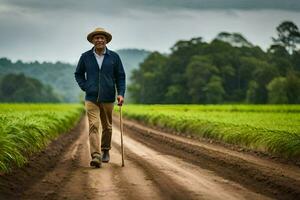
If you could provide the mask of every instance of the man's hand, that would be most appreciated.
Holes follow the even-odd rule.
[[[119,95],[117,96],[118,106],[122,106],[122,105],[124,101],[124,100],[123,96]]]

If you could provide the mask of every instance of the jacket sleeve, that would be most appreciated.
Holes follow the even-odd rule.
[[[83,59],[83,55],[82,54],[77,65],[76,70],[74,74],[75,74],[75,78],[80,88],[84,91],[86,90],[86,83],[87,81],[85,77],[86,69]]]
[[[116,82],[116,86],[118,95],[120,95],[124,97],[125,93],[126,85],[126,77],[124,68],[121,60],[119,56],[117,56],[117,68],[115,72]]]

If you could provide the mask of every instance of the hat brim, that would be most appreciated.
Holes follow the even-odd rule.
[[[94,36],[100,34],[105,36],[107,40],[106,43],[109,43],[112,39],[112,35],[110,33],[103,31],[94,31],[90,33],[89,33],[87,37],[87,39],[91,44],[92,42],[92,40]]]

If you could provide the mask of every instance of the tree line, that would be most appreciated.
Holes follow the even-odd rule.
[[[27,77],[23,74],[7,74],[0,78],[0,102],[60,102],[62,98],[59,95],[55,94],[50,86],[42,84],[39,80],[33,78]]]
[[[264,104],[268,103],[277,104],[293,104],[300,103],[300,52],[298,46],[300,43],[300,35],[298,27],[292,21],[284,21],[276,27],[277,34],[269,48],[265,51],[249,42],[244,36],[238,33],[229,33],[225,32],[219,33],[217,37],[210,42],[205,42],[201,37],[178,41],[171,49],[171,53],[167,55],[156,52],[151,53],[132,74],[129,89],[132,99],[137,103],[143,103],[147,104],[154,103],[196,103],[208,104],[215,103],[247,103]]]
[[[0,77],[9,74],[23,74],[28,77],[39,80],[42,84],[51,86],[51,87],[60,97],[63,102],[79,102],[79,94],[80,90],[77,86],[74,79],[74,74],[75,66],[67,63],[57,62],[53,63],[49,62],[40,62],[36,61],[27,63],[20,60],[13,62],[7,58],[0,58]]]

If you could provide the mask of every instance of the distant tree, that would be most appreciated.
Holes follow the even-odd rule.
[[[60,101],[59,97],[55,94],[53,92],[51,87],[50,86],[46,86],[36,79],[26,77],[24,74],[7,74],[1,79],[0,84],[0,101],[3,102],[58,102]]]
[[[197,38],[193,38],[190,40],[181,40],[175,43],[175,45],[171,47],[171,50],[173,54],[177,54],[184,55],[182,54],[183,52],[181,51],[190,50],[196,50],[196,47],[198,47],[206,43],[204,42],[202,37],[195,37]],[[190,54],[191,52],[190,53],[186,52],[186,55]],[[191,53],[194,54],[194,52]]]
[[[187,88],[179,84],[175,84],[173,85],[169,85],[167,88],[167,90],[164,97],[164,103],[172,104],[189,103],[192,101],[188,98],[190,97],[186,95],[186,92]]]
[[[276,67],[264,61],[258,61],[256,64],[256,69],[252,72],[253,80],[255,80],[258,85],[258,87],[256,91],[258,93],[256,101],[257,103],[261,103],[262,104],[267,103],[268,99],[268,92],[266,87],[271,80],[276,77],[279,76],[279,73]]]
[[[269,54],[270,52],[273,56],[278,57],[282,57],[287,58],[289,57],[289,53],[285,47],[281,44],[272,44],[268,50],[267,50]]]
[[[191,60],[186,69],[186,73],[185,75],[187,79],[188,92],[191,97],[192,97],[191,102],[194,103],[206,103],[206,92],[207,88],[205,89],[206,86],[210,79],[213,75],[217,75],[219,72],[218,68],[212,64],[211,60],[207,57],[203,56],[194,56]]]
[[[293,69],[299,72],[300,72],[300,50],[296,50],[298,51],[294,51],[292,57]]]
[[[2,58],[0,58],[0,66],[8,67],[8,66],[12,65],[12,64],[11,60],[8,59],[4,57]]]
[[[234,33],[223,32],[219,33],[215,39],[221,40],[222,41],[227,42],[233,46],[240,47],[244,46],[249,47],[253,47],[253,43],[252,45],[243,35],[239,33]]]
[[[267,85],[268,93],[268,103],[275,104],[286,104],[288,103],[287,88],[287,81],[285,77],[276,77]]]
[[[300,73],[295,71],[290,71],[287,76],[286,78],[287,84],[287,95],[289,103],[294,104],[299,104],[300,102]]]
[[[193,38],[187,41],[178,41],[171,49],[171,53],[168,58],[166,65],[165,72],[165,77],[168,77],[166,84],[168,85],[164,100],[165,103],[187,103],[191,102],[191,98],[189,92],[187,84],[188,82],[185,76],[184,76],[187,66],[194,55],[199,55],[204,47],[205,47],[206,43],[204,43],[201,37],[197,38]]]
[[[148,56],[140,66],[140,70],[133,70],[131,80],[133,84],[130,85],[129,89],[132,98],[134,102],[143,103],[152,103],[150,102],[162,103],[164,99],[164,94],[165,96],[167,86],[165,82],[167,80],[164,73],[166,61],[166,57],[158,52],[153,52]]]
[[[239,52],[239,48],[233,47],[230,43],[219,40],[214,40],[209,44],[205,45],[205,48],[203,48],[203,53],[199,54],[203,56],[208,57],[212,65],[213,65],[217,68],[219,72],[218,76],[220,76],[221,77],[223,86],[225,91],[224,100],[229,101],[234,101],[238,100],[235,97],[235,92],[239,84],[237,84],[237,80],[236,75],[238,66]]]
[[[246,91],[248,86],[249,82],[254,79],[253,76],[253,72],[260,66],[258,66],[261,61],[261,60],[254,57],[251,57],[241,56],[239,60],[240,63],[237,69],[236,77],[238,82],[238,90],[236,91],[241,91],[240,97],[240,101],[241,100],[246,98],[246,93],[242,91]]]
[[[290,54],[296,49],[298,43],[299,45],[300,43],[300,33],[298,27],[293,22],[289,21],[284,21],[276,28],[277,32],[277,38],[272,38],[275,43],[284,46]]]
[[[295,55],[296,50],[291,56],[285,47],[281,44],[272,44],[268,50],[267,49],[268,58],[268,62],[276,67],[281,76],[286,76],[288,71],[296,67],[293,64],[292,55]]]
[[[248,89],[246,95],[246,102],[249,103],[253,103],[255,104],[260,103],[259,100],[259,94],[258,89],[259,91],[259,86],[257,82],[253,80],[249,82]]]
[[[222,81],[220,77],[215,75],[213,75],[210,79],[206,86],[205,86],[203,90],[205,93],[206,99],[206,103],[211,104],[218,104],[223,102],[223,98],[225,93],[224,89],[222,85]]]

